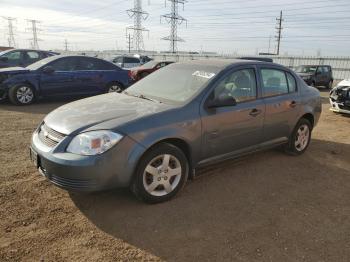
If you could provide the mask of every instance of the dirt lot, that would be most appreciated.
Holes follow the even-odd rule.
[[[88,195],[70,194],[48,183],[34,168],[28,158],[28,146],[32,131],[46,114],[65,102],[45,102],[25,107],[15,107],[8,104],[0,105],[1,134],[0,145],[0,261],[142,261],[157,260],[180,261],[350,261],[350,118],[330,112],[328,103],[325,98],[320,123],[314,131],[312,143],[307,153],[299,157],[288,156],[276,150],[258,153],[235,161],[229,161],[206,170],[201,170],[197,179],[189,183],[177,198],[167,203],[155,205],[146,205],[137,201],[126,189]]]

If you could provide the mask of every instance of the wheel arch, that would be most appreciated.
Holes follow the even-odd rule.
[[[309,113],[305,113],[305,114],[301,116],[299,120],[301,119],[305,119],[309,121],[311,123],[311,127],[313,128],[315,123],[315,119],[313,114]]]

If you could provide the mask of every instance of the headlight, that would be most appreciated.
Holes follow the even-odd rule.
[[[104,130],[98,131],[93,131],[80,134],[73,138],[66,150],[68,152],[81,155],[96,155],[104,153],[115,145],[121,140],[123,136],[119,134],[110,131]]]

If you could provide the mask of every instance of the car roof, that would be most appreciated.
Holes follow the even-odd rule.
[[[312,65],[306,64],[304,65],[299,65],[302,66],[310,66],[314,67],[323,66],[332,67],[329,65]]]
[[[180,62],[176,63],[179,64],[196,65],[200,67],[214,67],[220,70],[232,65],[243,65],[248,64],[275,65],[279,65],[274,63],[269,62],[265,62],[254,60],[234,59],[204,59],[202,60],[192,60]]]
[[[13,49],[9,49],[5,51],[28,51],[43,52],[49,52],[56,53],[53,51],[40,50],[30,49],[15,48]]]

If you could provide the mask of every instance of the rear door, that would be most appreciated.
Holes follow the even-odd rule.
[[[263,142],[267,144],[272,144],[286,141],[294,128],[299,112],[301,100],[298,91],[296,80],[292,74],[279,68],[260,66],[259,69],[263,100],[266,106],[265,118],[264,123]]]
[[[27,66],[36,62],[40,60],[41,58],[41,54],[39,52],[35,51],[23,51],[23,55],[24,57],[23,62],[24,66]]]
[[[214,86],[208,99],[212,99],[221,96],[232,96],[238,103],[234,106],[230,106],[214,108],[205,108],[205,105],[201,110],[201,115],[203,135],[203,148],[202,157],[205,159],[221,155],[240,153],[246,150],[250,150],[258,145],[262,141],[263,125],[265,110],[264,102],[258,98],[258,86],[256,74],[256,70],[254,66],[246,66],[234,69],[229,72]]]
[[[23,60],[23,52],[22,52],[19,50],[13,50],[15,51],[11,51],[1,56],[7,60],[2,62],[1,63],[1,67],[15,67],[17,66],[24,67]]]
[[[45,66],[51,66],[55,71],[52,73],[47,73],[41,72],[40,83],[41,91],[44,96],[64,95],[73,94],[80,94],[79,83],[76,77],[76,71],[78,67],[79,63],[76,57],[64,57],[51,62]]]

